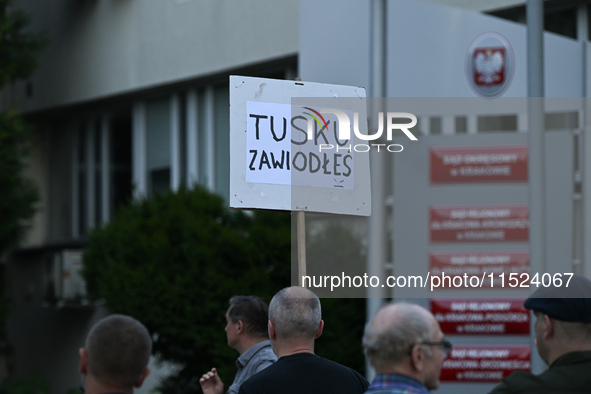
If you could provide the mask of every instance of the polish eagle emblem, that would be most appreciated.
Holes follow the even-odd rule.
[[[479,48],[474,50],[473,55],[473,72],[474,84],[482,86],[492,86],[502,84],[505,79],[505,48],[501,47],[496,47],[492,48]]]

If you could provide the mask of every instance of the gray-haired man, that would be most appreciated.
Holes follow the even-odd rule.
[[[269,307],[269,320],[268,324],[269,334],[273,348],[278,357],[278,361],[274,364],[243,383],[240,389],[239,394],[299,394],[303,393],[310,394],[360,394],[364,392],[368,384],[365,378],[353,370],[332,361],[314,355],[314,347],[315,339],[321,335],[325,324],[321,319],[321,309],[320,302],[317,296],[309,290],[299,287],[290,287],[279,291],[273,298]]]
[[[444,361],[451,351],[451,343],[445,340],[438,324],[432,314],[423,307],[413,304],[402,302],[388,305],[379,310],[366,328],[363,340],[364,351],[369,362],[374,368],[377,374],[367,392],[374,394],[426,394],[440,385],[439,378]]]

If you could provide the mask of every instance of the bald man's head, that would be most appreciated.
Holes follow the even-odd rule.
[[[318,331],[321,320],[321,307],[319,299],[314,293],[307,289],[295,286],[282,289],[273,298],[269,306],[269,319],[274,324],[277,337],[278,340],[307,340],[314,339]]]
[[[92,328],[87,337],[85,347],[87,358],[87,370],[96,380],[104,384],[122,388],[132,388],[144,372],[148,364],[152,348],[152,342],[148,331],[142,323],[128,316],[122,315],[112,315],[101,320]]]

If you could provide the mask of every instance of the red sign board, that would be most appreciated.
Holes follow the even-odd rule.
[[[528,150],[527,145],[513,145],[515,146],[471,147],[431,147],[430,152],[430,178],[431,184],[483,183],[500,182],[528,182]]]
[[[530,315],[523,305],[524,299],[480,299],[476,300],[458,299],[431,299],[430,304],[431,310],[439,324],[443,333],[451,335],[479,335],[530,334]]]
[[[488,206],[430,206],[430,214],[429,229],[431,242],[493,242],[516,241],[528,241],[529,235],[529,209],[527,205],[492,205]]]
[[[444,361],[440,379],[441,381],[452,382],[499,382],[510,374],[516,370],[530,371],[531,367],[530,353],[531,355],[530,347],[526,345],[499,345],[493,346],[465,345],[454,345],[450,357]]]
[[[501,289],[505,284],[499,275],[503,274],[508,278],[511,273],[518,274],[518,279],[520,274],[529,272],[529,262],[530,260],[528,251],[507,251],[503,252],[431,252],[429,258],[429,271],[432,276],[448,276],[452,278],[451,281],[442,281],[441,286],[434,289],[443,289],[448,288],[461,289],[466,287],[451,285],[454,277],[458,276],[463,277],[463,275],[482,277],[485,278],[481,287],[487,289],[494,288]],[[492,272],[493,284],[489,279]]]

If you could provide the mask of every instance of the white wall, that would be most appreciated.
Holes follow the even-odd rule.
[[[515,54],[515,72],[513,80],[503,96],[508,97],[523,97],[527,95],[526,26],[498,18],[460,8],[418,0],[396,0],[387,2],[387,57],[386,70],[387,95],[391,97],[476,97],[467,80],[465,69],[466,54],[471,43],[481,34],[492,31],[502,34],[510,43]],[[370,1],[346,1],[340,9],[338,0],[324,0],[321,7],[312,0],[301,0],[300,45],[299,67],[303,80],[369,87],[370,75]],[[545,93],[547,97],[580,97],[583,93],[583,49],[580,42],[551,33],[545,33]],[[321,18],[308,16],[319,9],[332,17]]]
[[[63,0],[42,1],[34,0],[17,0],[14,5],[32,14],[32,29],[47,31],[51,44],[43,53],[39,69],[32,78],[34,94],[32,98],[24,97],[24,86],[20,83],[17,94],[21,97],[21,106],[28,111],[80,102],[207,75],[241,66],[295,54],[298,49],[298,1],[251,0],[247,2],[227,0],[129,0],[111,1],[81,0],[77,1]]]
[[[476,96],[468,84],[465,71],[466,54],[471,43],[481,34],[492,31],[502,34],[512,46],[515,56],[515,72],[513,80],[503,96],[508,97],[527,97],[527,69],[526,26],[487,15],[448,6],[413,0],[397,0],[394,7],[388,7],[388,95],[394,97],[472,97]],[[583,75],[582,46],[578,41],[551,33],[544,33],[545,93],[546,97],[580,97],[583,93]]]
[[[370,61],[371,57],[370,44],[370,1],[348,0],[324,0],[320,2],[313,0],[301,0],[299,34],[300,39],[299,70],[302,80],[317,82],[358,86],[369,88],[370,78]]]

